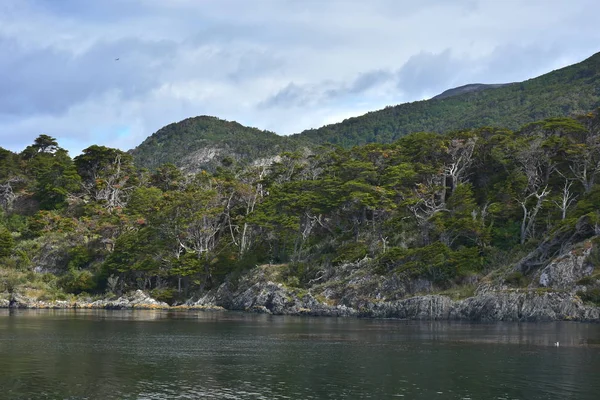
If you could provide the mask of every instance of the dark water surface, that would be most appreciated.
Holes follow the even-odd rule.
[[[371,320],[289,317],[224,313],[148,311],[15,311],[0,310],[0,398],[13,399],[181,399],[196,398],[219,399],[521,399],[600,399],[600,325],[577,323],[518,324],[514,323],[476,324],[444,322],[412,322],[393,320]]]

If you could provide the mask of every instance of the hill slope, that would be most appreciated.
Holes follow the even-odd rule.
[[[348,119],[343,122],[305,131],[294,136],[317,143],[331,143],[341,145],[345,147],[374,142],[389,143],[411,132],[428,131],[441,133],[487,125],[515,129],[527,123],[550,117],[568,116],[590,111],[600,106],[600,52],[582,62],[557,70],[533,79],[522,82],[484,90],[471,91],[449,97],[441,95],[429,100],[403,104],[368,113],[362,116]]]
[[[469,84],[447,90],[438,95],[433,97],[432,99],[439,99],[439,100],[463,94],[467,93],[483,91],[484,90],[497,88],[509,85],[512,83],[504,84],[478,84]]]
[[[281,136],[274,133],[244,126],[236,122],[225,121],[215,117],[205,116],[200,116],[167,125],[149,137],[137,147],[130,151],[138,166],[153,169],[165,163],[172,163],[185,170],[192,172],[202,169],[213,170],[225,157],[232,158],[237,161],[247,162],[260,158],[274,156],[284,151],[298,147],[304,141]]]
[[[600,107],[600,52],[584,61],[520,83],[491,85],[473,84],[448,90],[429,100],[403,104],[368,113],[362,116],[348,119],[343,122],[305,131],[288,137],[208,116],[190,118],[164,127],[148,138],[136,148],[130,151],[139,166],[153,169],[164,163],[172,163],[185,170],[193,172],[203,169],[213,170],[227,156],[244,164],[259,158],[271,157],[283,151],[293,151],[303,147],[329,143],[347,147],[369,143],[389,143],[412,132],[426,131],[441,133],[484,126],[502,127],[516,129],[527,123],[547,118],[582,114]]]

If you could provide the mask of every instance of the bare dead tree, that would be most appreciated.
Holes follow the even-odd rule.
[[[523,210],[523,216],[521,226],[520,239],[520,243],[524,244],[526,240],[530,237],[533,231],[536,217],[543,204],[550,192],[546,186],[539,191],[531,193],[522,200],[518,200]],[[532,206],[528,204],[531,198],[535,198],[535,202]]]
[[[570,179],[566,179],[564,184],[563,189],[558,200],[553,200],[553,202],[561,211],[561,218],[563,221],[566,217],[566,214],[568,209],[578,197],[571,190],[573,183]]]
[[[468,170],[473,162],[473,155],[477,139],[475,136],[474,138],[464,139],[452,139],[449,144],[447,152],[450,157],[450,162],[445,167],[445,174],[451,178],[452,184],[450,189],[452,193],[457,186],[457,185],[465,182],[468,176]]]

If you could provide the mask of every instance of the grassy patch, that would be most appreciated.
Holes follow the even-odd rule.
[[[504,282],[509,285],[515,287],[526,287],[530,283],[531,279],[522,274],[520,271],[514,271],[506,276],[504,279]]]
[[[465,285],[463,286],[458,286],[447,289],[436,294],[447,296],[453,300],[460,300],[475,296],[476,285]]]

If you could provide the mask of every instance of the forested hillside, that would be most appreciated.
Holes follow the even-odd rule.
[[[153,170],[162,164],[171,163],[188,171],[196,172],[202,169],[213,170],[224,162],[229,163],[236,162],[247,163],[262,158],[272,157],[282,152],[300,148],[304,140],[292,140],[288,137],[279,136],[272,132],[264,131],[254,128],[245,127],[236,122],[231,122],[207,116],[186,119],[166,126],[149,137],[141,144],[130,152],[133,156],[137,165]]]
[[[439,100],[451,97],[468,93],[483,91],[484,90],[498,88],[504,86],[512,84],[510,83],[506,84],[469,84],[447,90],[438,95],[431,98],[434,99],[439,99]]]
[[[348,119],[342,122],[302,132],[296,137],[307,138],[316,143],[332,143],[347,147],[369,143],[390,143],[409,133],[423,131],[441,133],[484,126],[502,127],[517,129],[524,124],[546,118],[570,116],[587,112],[600,106],[600,52],[582,62],[554,71],[536,78],[519,83],[446,97],[403,104],[368,113],[362,116]]]
[[[152,170],[164,163],[172,163],[188,172],[197,172],[203,169],[213,171],[224,163],[250,163],[258,159],[270,158],[281,152],[302,150],[306,152],[314,151],[319,145],[332,144],[348,148],[352,146],[370,143],[390,143],[409,133],[422,132],[447,133],[453,131],[488,126],[501,128],[516,129],[527,123],[551,117],[567,117],[585,113],[600,106],[600,53],[582,62],[524,82],[505,85],[485,85],[477,84],[451,89],[429,100],[403,104],[368,113],[359,117],[286,137],[212,117],[204,116],[191,118],[166,126],[149,137],[136,148],[130,151],[137,165]]]
[[[239,273],[265,265],[277,269],[285,286],[301,291],[318,284],[325,288],[352,263],[359,262],[365,272],[407,283],[402,290],[382,292],[376,298],[399,299],[421,290],[432,292],[468,287],[470,282],[498,278],[513,288],[529,284],[531,275],[565,246],[593,237],[599,231],[600,119],[598,111],[573,118],[555,118],[525,125],[518,130],[483,127],[441,135],[434,133],[414,133],[389,144],[373,144],[346,149],[339,148],[314,154],[287,152],[270,165],[225,163],[213,171],[186,174],[171,164],[164,164],[152,171],[138,168],[130,154],[101,146],[91,146],[73,160],[53,137],[42,135],[19,155],[3,149],[0,155],[0,294],[21,293],[42,299],[69,299],[75,296],[110,296],[134,289],[148,290],[154,297],[171,303],[184,300],[215,287],[226,279],[234,286]],[[600,301],[593,273],[588,281],[587,301]],[[343,296],[324,290],[323,301],[344,303]],[[539,248],[544,249],[534,261],[523,261],[525,255]],[[594,252],[588,260],[596,268],[600,258]]]

